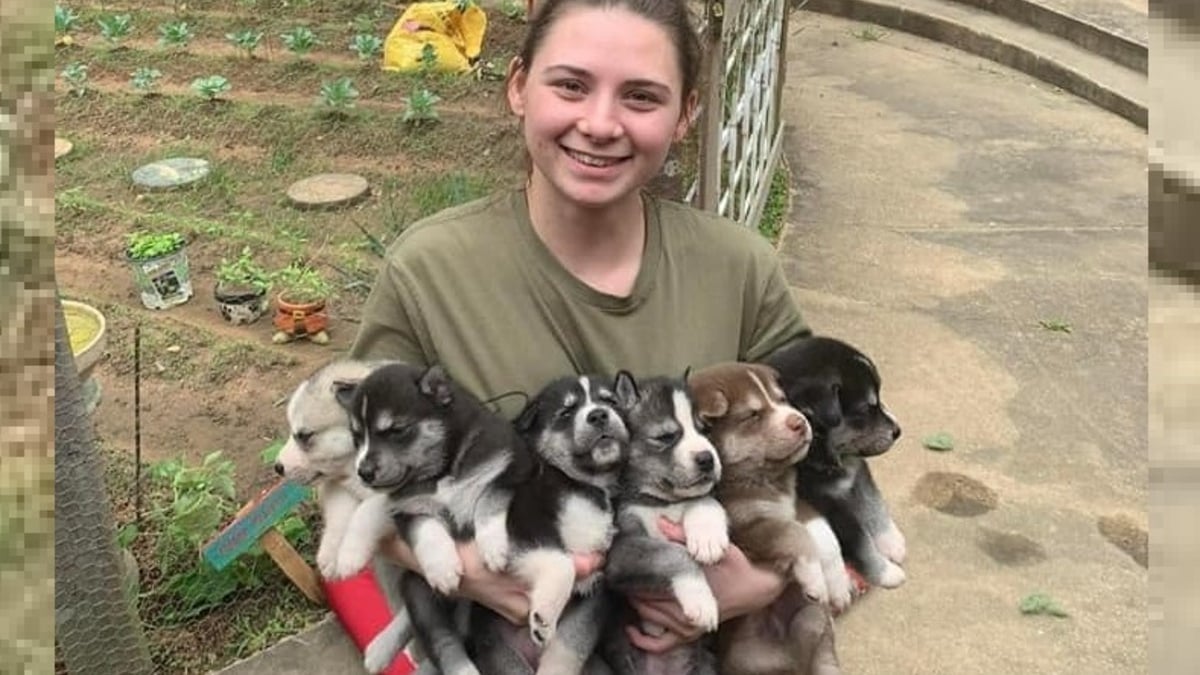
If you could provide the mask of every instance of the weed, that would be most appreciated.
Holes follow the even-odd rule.
[[[521,21],[525,19],[526,12],[525,5],[519,0],[502,0],[499,7],[500,13],[510,20],[517,21]]]
[[[377,36],[372,34],[356,34],[350,44],[349,49],[355,53],[361,61],[368,61],[377,57],[382,52],[383,46],[383,40]]]
[[[1022,599],[1019,605],[1019,609],[1021,613],[1026,615],[1039,614],[1047,615],[1059,618],[1065,618],[1070,615],[1059,606],[1057,602],[1048,595],[1044,593],[1033,593]]]
[[[120,15],[109,15],[101,16],[97,21],[103,38],[108,41],[111,47],[115,49],[123,39],[129,35],[132,29],[132,18],[130,14],[122,14]]]
[[[140,67],[131,74],[131,84],[134,89],[144,94],[152,93],[162,75],[160,71],[154,68],[146,67]]]
[[[423,77],[427,77],[432,74],[436,70],[438,63],[437,51],[435,47],[432,43],[425,43],[422,47],[419,59],[419,72]]]
[[[74,12],[71,8],[56,3],[54,16],[56,37],[64,38],[68,37],[70,33],[78,28],[80,24],[80,16]],[[67,45],[71,42],[63,42]]]
[[[1073,331],[1069,323],[1059,320],[1039,320],[1039,325],[1044,329],[1053,332],[1060,332],[1069,334]]]
[[[302,56],[308,53],[321,43],[309,28],[302,26],[298,26],[287,32],[280,35],[280,37],[289,51],[298,56]]]
[[[195,79],[191,84],[191,88],[207,100],[211,102],[217,100],[220,95],[231,90],[231,85],[225,77],[218,75],[204,77]]]
[[[263,32],[249,29],[245,29],[226,34],[226,38],[238,49],[244,52],[248,58],[254,58],[254,52],[260,44],[263,36]]]
[[[401,120],[412,126],[418,126],[425,123],[438,121],[439,117],[435,105],[442,99],[424,87],[416,90],[409,96],[402,99],[406,107]]]
[[[758,227],[760,233],[773,243],[777,243],[785,222],[788,207],[789,191],[789,174],[787,168],[781,160],[773,172],[766,200]]]
[[[886,33],[871,26],[865,26],[864,28],[852,33],[853,36],[864,41],[879,41]]]
[[[73,62],[64,67],[62,72],[62,76],[69,86],[71,92],[78,96],[84,96],[87,92],[88,70],[88,66],[79,62]]]
[[[159,45],[165,48],[174,48],[185,49],[194,36],[187,23],[182,21],[176,21],[161,25],[159,28],[160,37],[158,41]]]
[[[945,432],[938,432],[923,439],[922,443],[924,447],[930,450],[941,452],[953,451],[954,443],[952,436]]]

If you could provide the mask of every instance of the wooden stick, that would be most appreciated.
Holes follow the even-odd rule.
[[[304,595],[314,602],[320,604],[327,604],[319,576],[304,560],[281,533],[274,527],[265,532],[259,540],[260,545]]]

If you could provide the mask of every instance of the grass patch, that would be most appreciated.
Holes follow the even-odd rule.
[[[777,164],[772,176],[766,200],[758,226],[761,234],[774,244],[777,244],[785,224],[790,202],[790,173],[782,158]]]

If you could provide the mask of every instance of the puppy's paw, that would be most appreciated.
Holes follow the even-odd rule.
[[[899,566],[889,561],[886,566],[875,583],[880,586],[889,589],[898,587],[906,581],[906,572]]]
[[[427,548],[418,548],[414,550],[422,571],[427,582],[434,590],[443,595],[449,595],[458,589],[464,569],[462,561],[458,556],[456,548],[451,544],[447,546],[431,546]]]
[[[906,558],[906,539],[893,521],[887,530],[881,534],[874,537],[876,547],[883,556],[901,566]]]
[[[685,615],[693,625],[707,632],[715,631],[719,623],[719,608],[716,599],[706,581],[702,575],[689,576],[673,581],[673,592]]]
[[[835,566],[824,570],[825,574],[826,587],[828,592],[829,606],[837,613],[845,611],[850,605],[853,599],[853,583],[844,566]]]
[[[367,672],[373,675],[384,672],[392,662],[397,654],[396,645],[387,641],[373,640],[364,651],[363,665]]]
[[[698,562],[705,565],[714,564],[723,558],[730,544],[728,533],[725,529],[713,529],[713,530],[688,537],[688,549],[693,558]]]
[[[476,532],[475,542],[483,563],[488,570],[494,572],[501,572],[507,567],[509,560],[510,543],[504,518],[495,518],[488,522]]]
[[[810,601],[822,604],[828,604],[830,600],[827,580],[819,562],[815,560],[800,560],[793,566],[793,577],[803,590],[806,596]]]
[[[346,579],[353,576],[361,571],[369,564],[374,551],[373,547],[367,546],[360,542],[354,542],[344,541],[337,553],[337,557],[330,575],[325,577],[332,580]]]
[[[694,506],[685,513],[683,521],[688,551],[697,562],[706,565],[716,563],[724,556],[730,544],[727,518],[724,509],[713,499],[711,502]]]
[[[555,633],[556,627],[552,621],[541,612],[536,610],[531,610],[529,617],[529,628],[531,638],[534,644],[540,648],[545,648],[548,643],[553,639]]]
[[[316,559],[317,566],[323,579],[336,579],[336,575],[338,556],[338,548],[337,546],[322,540],[317,552]]]

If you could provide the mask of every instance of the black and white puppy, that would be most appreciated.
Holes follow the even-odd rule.
[[[794,342],[768,357],[766,363],[776,369],[789,402],[806,416],[814,432],[808,456],[798,467],[797,495],[812,504],[830,522],[847,560],[869,583],[891,589],[902,584],[907,577],[901,565],[906,555],[905,539],[891,517],[885,501],[873,479],[865,459],[888,451],[902,433],[899,425],[880,398],[881,381],[877,366],[863,352],[842,341],[826,337],[811,337]]]
[[[719,606],[699,564],[712,564],[723,557],[730,543],[726,513],[712,493],[721,476],[721,463],[713,444],[700,432],[700,421],[684,378],[653,377],[638,383],[629,378],[635,389],[631,404],[622,407],[630,437],[630,454],[622,475],[617,501],[618,532],[608,556],[605,572],[609,588],[624,595],[646,592],[671,592],[693,624],[707,631],[716,631],[719,619]],[[651,672],[675,675],[715,674],[716,668],[711,654],[698,640],[664,654],[644,654],[629,642],[622,625],[614,625],[603,643],[605,659],[616,674],[631,675]],[[658,526],[660,516],[681,523],[686,535],[686,546],[667,540]]]
[[[388,507],[400,536],[412,549],[424,575],[405,574],[400,587],[418,641],[442,675],[478,675],[478,670],[467,655],[459,627],[453,622],[454,606],[443,596],[457,590],[463,570],[456,543],[474,538],[482,559],[497,570],[503,568],[509,555],[505,516],[515,487],[527,481],[533,461],[510,423],[485,407],[477,398],[455,382],[437,365],[428,368],[394,363],[375,370],[354,389],[338,398],[350,414],[350,427],[359,451],[356,470],[364,485],[388,494]]]
[[[600,577],[599,573],[583,580],[576,579],[572,554],[606,553],[615,533],[612,494],[627,456],[629,436],[618,410],[619,400],[630,404],[635,390],[629,376],[619,376],[614,382],[595,376],[572,376],[556,379],[541,390],[516,419],[514,426],[533,452],[536,464],[531,480],[519,488],[510,503],[507,522],[511,548],[509,569],[530,586],[529,639],[501,618],[482,608],[475,609],[475,661],[484,673],[535,672],[526,664],[538,661],[536,672],[548,675],[570,675],[582,672],[599,639],[607,603],[602,593],[592,593]],[[564,630],[556,633],[561,616]],[[535,648],[543,648],[539,658]]]

